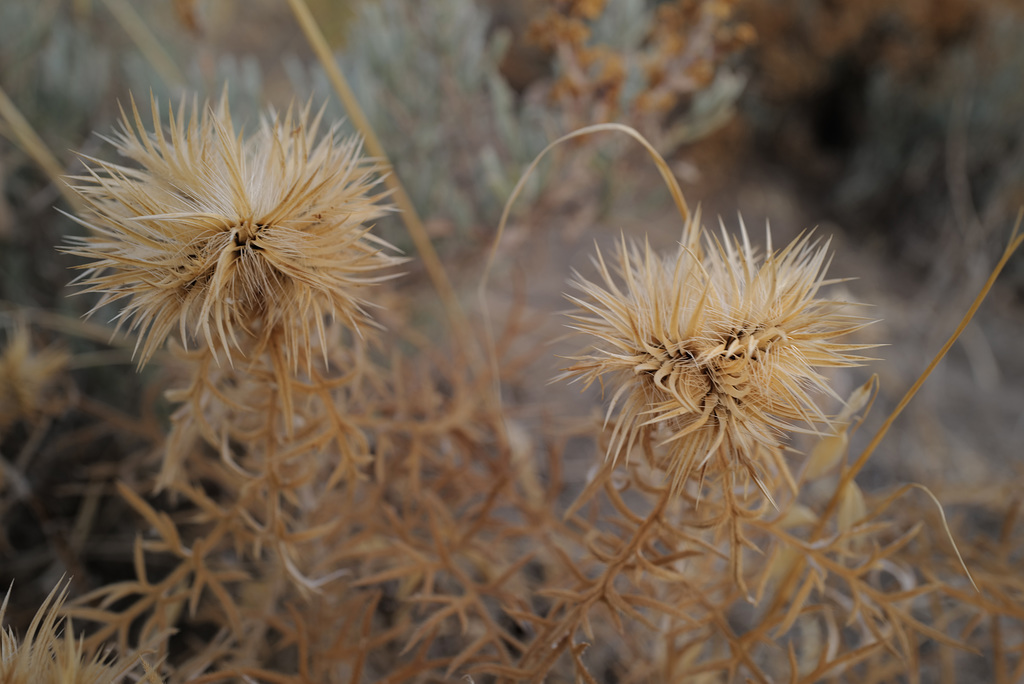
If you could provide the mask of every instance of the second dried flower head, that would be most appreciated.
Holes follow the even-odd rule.
[[[73,239],[69,252],[90,260],[76,282],[104,295],[96,308],[112,302],[123,302],[118,320],[139,331],[142,364],[176,332],[186,347],[201,341],[224,358],[259,355],[269,347],[280,351],[292,367],[306,357],[313,343],[324,343],[324,317],[336,317],[354,328],[369,321],[355,289],[382,279],[382,271],[398,262],[387,243],[370,233],[369,223],[387,210],[375,188],[381,169],[377,162],[363,158],[358,139],[339,140],[335,126],[320,136],[321,113],[311,114],[309,106],[263,119],[255,134],[247,138],[234,128],[225,96],[216,107],[183,104],[170,112],[167,132],[153,102],[153,132],[148,132],[133,101],[111,143],[138,167],[87,158],[88,174],[74,177],[76,191],[86,200],[90,213],[77,220],[91,230],[88,236]]]
[[[751,246],[744,228],[740,239],[716,238],[700,229],[698,216],[687,226],[677,252],[664,255],[655,253],[648,244],[622,240],[610,265],[599,251],[594,259],[601,280],[594,282],[576,274],[572,284],[581,294],[568,297],[576,306],[571,327],[592,337],[591,345],[577,355],[562,377],[582,380],[587,386],[598,379],[611,394],[608,419],[615,415],[608,452],[612,459],[624,458],[638,442],[659,443],[658,460],[678,490],[694,472],[703,476],[735,468],[746,470],[759,486],[767,469],[780,470],[792,482],[779,453],[786,433],[795,430],[827,430],[830,418],[817,403],[818,395],[835,395],[819,368],[856,365],[865,359],[854,352],[866,346],[835,341],[864,326],[865,319],[849,314],[850,304],[821,297],[820,289],[827,285],[828,247],[805,235],[780,251],[772,251],[770,240],[765,256]]]

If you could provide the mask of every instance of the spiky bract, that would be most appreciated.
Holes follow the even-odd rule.
[[[338,140],[336,125],[320,136],[322,111],[311,116],[309,106],[264,118],[255,134],[247,138],[234,128],[225,96],[218,106],[181,103],[176,114],[170,109],[167,133],[153,102],[153,132],[147,132],[134,101],[111,142],[141,169],[85,157],[89,174],[73,177],[75,189],[87,202],[92,214],[78,219],[92,234],[73,240],[68,252],[90,259],[76,282],[103,296],[96,308],[123,300],[118,318],[140,332],[141,365],[177,330],[186,347],[201,339],[217,353],[257,355],[269,347],[282,351],[294,365],[315,340],[323,343],[325,316],[338,317],[354,328],[368,321],[362,300],[353,293],[356,288],[382,279],[381,270],[397,263],[388,244],[369,232],[368,224],[387,210],[375,191],[380,165],[362,156],[358,139]]]
[[[658,255],[645,243],[621,241],[610,267],[599,250],[594,261],[601,277],[597,283],[576,274],[571,284],[583,294],[568,297],[579,309],[571,315],[574,329],[594,337],[592,345],[574,358],[562,377],[582,380],[588,386],[597,379],[612,390],[609,420],[618,408],[607,454],[614,459],[626,456],[637,442],[650,437],[660,441],[659,460],[678,488],[695,471],[702,475],[738,466],[747,470],[758,484],[763,467],[781,470],[792,483],[780,454],[785,431],[825,429],[831,418],[817,405],[815,394],[835,395],[817,368],[857,365],[863,358],[853,353],[865,346],[840,343],[834,340],[864,326],[865,320],[847,313],[851,305],[819,297],[821,288],[835,281],[826,280],[828,241],[823,244],[804,235],[777,253],[770,248],[764,257],[750,244],[744,228],[741,239],[715,238],[699,229],[699,215],[687,228],[675,254]]]
[[[85,649],[83,643],[73,635],[70,620],[65,620],[63,630],[61,613],[68,591],[68,585],[62,582],[55,587],[45,599],[32,620],[23,639],[19,641],[13,630],[2,625],[10,595],[9,589],[0,606],[0,681],[4,684],[116,684],[130,677],[130,681],[146,684],[159,684],[163,681],[143,662],[146,673],[144,677],[137,674],[138,659],[117,658],[106,652],[90,652]]]

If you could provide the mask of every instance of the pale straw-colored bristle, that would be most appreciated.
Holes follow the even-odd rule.
[[[133,100],[111,142],[138,166],[125,166],[85,157],[87,172],[70,181],[91,210],[75,219],[90,230],[88,236],[74,239],[66,251],[88,260],[76,282],[87,291],[103,294],[96,309],[119,301],[118,323],[139,331],[139,363],[144,363],[175,333],[187,347],[202,341],[224,359],[265,347],[272,336],[283,336],[288,359],[294,365],[316,345],[323,346],[322,319],[332,315],[355,329],[371,324],[357,289],[387,277],[385,270],[399,262],[387,243],[369,233],[370,223],[389,209],[380,201],[387,194],[377,189],[379,164],[362,156],[359,139],[338,140],[336,127],[321,133],[322,112],[312,112],[309,104],[263,120],[256,133],[246,138],[236,130],[224,96],[218,105],[199,107],[195,101],[170,111],[166,131],[156,103],[152,101],[153,131],[149,133]]]
[[[578,275],[571,282],[577,293],[568,297],[576,307],[570,327],[590,337],[588,346],[574,357],[561,377],[588,385],[599,379],[613,393],[607,416],[613,424],[607,455],[614,460],[625,458],[640,439],[651,438],[664,448],[664,466],[678,487],[696,470],[704,474],[739,465],[756,471],[759,453],[780,449],[786,432],[827,430],[831,418],[817,403],[817,396],[835,396],[819,368],[856,365],[864,359],[855,353],[865,346],[835,341],[867,324],[866,320],[850,313],[851,304],[821,298],[819,290],[826,282],[828,245],[805,234],[783,249],[761,255],[751,244],[744,227],[739,238],[705,232],[698,245],[696,222],[688,222],[678,249],[673,254],[656,254],[647,243],[622,238],[611,261],[598,250],[595,260],[599,277],[594,281]]]
[[[138,659],[120,659],[101,651],[87,651],[82,640],[75,638],[70,620],[62,620],[61,613],[68,594],[68,583],[62,582],[55,586],[39,608],[22,638],[18,638],[12,630],[2,627],[10,595],[9,589],[0,606],[0,682],[7,684],[115,684],[125,681],[139,681],[139,677],[129,675],[137,669]],[[147,673],[143,681],[158,684],[162,681],[150,668],[146,667]]]

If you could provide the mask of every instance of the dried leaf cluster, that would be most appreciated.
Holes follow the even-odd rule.
[[[625,119],[639,123],[652,119],[661,120],[676,108],[687,107],[686,98],[711,86],[718,72],[732,56],[756,41],[757,33],[751,24],[740,20],[735,0],[681,0],[655,4],[636,2],[607,3],[603,0],[551,0],[530,25],[528,39],[553,55],[558,75],[549,95],[562,106],[573,126]]]

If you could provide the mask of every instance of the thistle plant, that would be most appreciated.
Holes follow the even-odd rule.
[[[777,252],[772,251],[770,232],[765,256],[751,245],[744,226],[740,237],[702,235],[699,212],[686,226],[676,253],[656,255],[648,245],[622,240],[610,267],[599,250],[594,260],[601,279],[597,283],[576,274],[572,284],[580,294],[568,297],[576,306],[572,328],[590,336],[593,344],[574,358],[562,377],[582,381],[586,387],[598,380],[611,395],[607,417],[614,422],[607,454],[614,461],[627,457],[636,443],[655,441],[662,450],[658,458],[678,489],[696,472],[701,480],[728,470],[744,471],[770,500],[778,475],[795,491],[795,482],[782,455],[785,432],[799,431],[829,434],[831,418],[816,402],[816,394],[837,397],[819,368],[854,366],[864,359],[854,353],[865,346],[834,341],[863,327],[865,320],[848,313],[851,304],[822,298],[820,288],[836,281],[826,280],[828,242],[814,242],[809,233]]]
[[[268,114],[251,130],[238,128],[224,100],[210,106],[192,100],[145,116],[132,101],[110,141],[123,160],[90,158],[71,184],[87,208],[76,217],[87,232],[64,249],[82,260],[77,284],[136,341],[135,360],[164,369],[154,389],[172,405],[166,426],[148,401],[136,417],[100,406],[76,374],[87,365],[127,357],[38,351],[18,328],[0,359],[0,401],[19,422],[0,412],[0,508],[6,531],[33,519],[54,550],[25,554],[22,530],[0,545],[8,575],[72,569],[83,593],[64,606],[64,588],[50,595],[21,639],[0,634],[1,681],[273,682],[283,684],[382,682],[851,682],[928,681],[968,658],[952,650],[967,642],[990,654],[995,682],[1023,677],[1019,507],[1007,506],[998,542],[979,542],[963,556],[978,576],[973,588],[948,549],[948,531],[965,529],[907,498],[916,486],[863,492],[855,479],[887,428],[856,458],[846,451],[879,385],[875,378],[841,398],[831,372],[862,362],[858,305],[829,294],[829,242],[808,233],[782,248],[754,245],[745,228],[711,233],[690,211],[668,164],[637,131],[615,124],[582,129],[552,144],[602,131],[627,132],[651,153],[681,215],[679,247],[663,253],[625,236],[570,278],[570,327],[587,342],[563,363],[562,379],[605,389],[604,420],[578,420],[529,389],[523,362],[542,348],[529,298],[518,290],[496,336],[488,328],[507,309],[480,286],[491,365],[475,364],[472,327],[455,325],[453,348],[408,320],[421,300],[407,283],[383,284],[401,261],[370,225],[390,208],[378,183],[386,161],[368,159],[308,104]],[[439,111],[463,112],[437,128],[463,132],[454,157],[425,155],[430,170],[415,179],[431,192],[454,182],[479,223],[511,167],[538,140],[496,70],[500,38],[467,0],[409,12],[389,3],[347,56],[378,54],[394,88],[380,88],[377,71],[349,64],[389,112],[419,112],[391,122],[429,146],[438,142],[406,91],[428,104],[455,92]],[[725,1],[609,4],[589,1],[553,4],[552,37],[583,90],[562,102],[571,119],[573,102],[656,116],[704,87],[743,34]],[[411,16],[447,24],[439,52],[469,44],[494,59],[449,63],[377,38],[407,36]],[[643,5],[643,29],[607,51],[604,32],[632,33],[615,18]],[[396,49],[445,87],[430,89],[393,66]],[[73,449],[59,478],[42,473]],[[70,619],[91,624],[81,640],[73,640]],[[478,115],[488,101],[498,123]],[[799,433],[806,458],[789,447]],[[531,196],[525,176],[513,193]],[[72,403],[56,395],[79,386]],[[37,466],[23,476],[10,462]],[[1024,239],[1016,237],[996,272]],[[137,523],[132,545],[124,520]]]
[[[255,134],[247,139],[235,131],[225,96],[216,107],[183,104],[170,112],[167,133],[154,101],[152,133],[146,130],[134,101],[112,143],[141,169],[89,158],[89,174],[76,176],[74,189],[87,201],[91,215],[77,218],[91,233],[71,240],[70,253],[89,259],[77,281],[85,292],[103,293],[93,312],[116,302],[122,306],[115,319],[137,332],[140,366],[172,337],[184,349],[199,349],[191,362],[196,372],[188,389],[174,396],[192,406],[177,415],[179,429],[169,439],[162,485],[167,485],[198,432],[220,451],[227,436],[207,419],[209,392],[220,383],[238,387],[232,368],[242,359],[248,375],[269,373],[275,388],[266,410],[280,402],[283,408],[273,419],[274,428],[289,431],[296,415],[291,396],[299,370],[310,374],[315,355],[327,362],[327,321],[335,318],[358,334],[372,324],[358,290],[392,276],[384,270],[400,262],[387,243],[370,232],[370,222],[388,210],[379,202],[386,193],[375,191],[380,166],[361,156],[358,139],[338,140],[336,125],[320,136],[322,113],[312,114],[310,105],[264,118]]]
[[[386,211],[373,191],[380,166],[361,157],[357,138],[338,143],[336,126],[320,136],[321,114],[311,115],[310,105],[262,120],[257,134],[245,139],[235,131],[225,96],[217,107],[180,104],[177,115],[170,111],[167,135],[154,101],[152,133],[148,132],[133,101],[112,141],[122,155],[141,165],[141,169],[90,158],[89,174],[74,177],[76,190],[88,203],[92,216],[76,219],[92,232],[86,237],[71,239],[70,253],[89,259],[78,281],[86,291],[104,294],[94,310],[125,299],[116,319],[139,333],[141,365],[176,331],[186,349],[201,339],[211,351],[229,361],[238,356],[254,358],[267,351],[283,362],[277,372],[296,367],[316,342],[325,343],[323,320],[330,315],[357,329],[369,321],[356,289],[381,280],[380,271],[397,263],[387,243],[370,233],[368,223]]]
[[[201,587],[210,587],[225,624],[239,638],[245,628],[232,586],[245,577],[227,548],[255,563],[265,577],[288,577],[266,596],[270,604],[293,589],[315,592],[319,585],[315,529],[326,534],[319,505],[338,497],[369,461],[370,445],[345,413],[354,408],[353,389],[367,363],[362,354],[373,323],[359,290],[393,276],[386,269],[402,261],[371,230],[370,222],[388,209],[377,190],[379,163],[361,157],[357,139],[338,140],[336,126],[320,134],[322,116],[308,105],[264,118],[249,138],[236,130],[224,97],[217,106],[182,105],[170,113],[166,130],[153,103],[153,131],[147,131],[134,101],[112,142],[136,167],[88,158],[88,173],[76,177],[74,188],[89,205],[89,214],[78,218],[90,234],[73,240],[69,252],[87,259],[77,284],[102,296],[94,311],[113,304],[121,307],[114,318],[137,333],[140,365],[169,343],[185,381],[166,395],[176,405],[156,486],[193,506],[192,527],[185,535],[129,488],[121,487],[125,500],[142,515],[156,522],[162,542],[138,545],[139,581],[100,589],[83,600],[97,600],[104,609],[85,611],[100,626],[89,643],[117,635],[121,650],[128,648],[131,616],[146,614],[142,637],[161,640],[184,601],[179,592],[182,582],[195,588],[188,605],[196,612]],[[178,564],[160,583],[146,580],[143,552],[169,554]],[[113,596],[136,596],[128,612],[105,609]],[[224,499],[224,509],[212,498],[211,487]]]
[[[863,346],[845,338],[866,324],[852,304],[826,296],[829,243],[806,234],[780,250],[755,248],[742,224],[738,236],[709,234],[690,211],[666,163],[635,130],[613,125],[584,129],[557,142],[600,130],[628,132],[653,154],[681,214],[680,247],[664,255],[622,237],[613,258],[595,254],[596,278],[573,275],[571,327],[590,339],[561,377],[606,387],[610,397],[605,424],[585,432],[606,454],[581,487],[563,476],[564,428],[529,430],[491,394],[503,373],[501,351],[518,330],[514,317],[492,350],[493,377],[478,377],[457,354],[405,327],[374,340],[362,287],[383,280],[398,261],[367,224],[386,209],[374,188],[379,165],[359,159],[357,144],[315,135],[322,119],[307,107],[268,117],[251,138],[237,132],[224,102],[216,107],[183,106],[148,131],[133,104],[113,142],[136,166],[92,160],[74,185],[91,209],[78,220],[91,231],[68,249],[87,260],[78,282],[139,336],[138,355],[143,364],[167,344],[183,377],[165,396],[176,405],[155,483],[118,482],[118,495],[148,523],[130,558],[136,577],[102,585],[78,598],[66,613],[93,624],[82,653],[113,643],[122,654],[150,648],[168,681],[413,682],[473,677],[499,682],[560,680],[649,681],[878,681],[919,670],[920,642],[960,646],[948,625],[921,619],[927,601],[959,601],[968,619],[1024,619],[1019,606],[965,598],[953,581],[915,572],[906,552],[921,530],[885,515],[911,487],[875,499],[858,488],[845,448],[878,383],[868,382],[833,416],[822,403],[832,396],[826,370],[860,363]],[[790,471],[786,435],[802,432],[823,438],[799,470]],[[1017,590],[1015,582],[988,581],[990,592]],[[171,510],[146,497],[163,491]],[[172,633],[217,637],[175,640]]]

